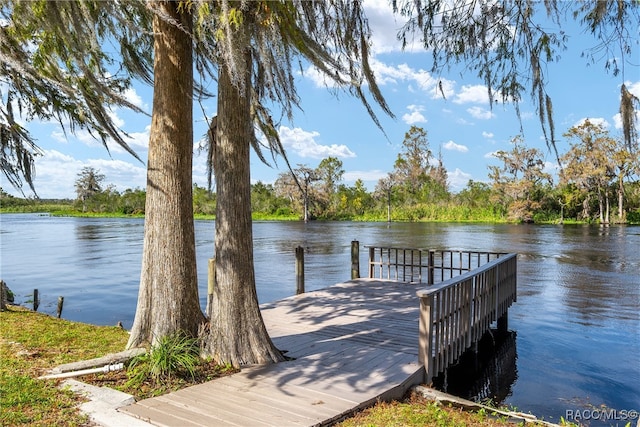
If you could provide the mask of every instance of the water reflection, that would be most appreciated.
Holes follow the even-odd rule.
[[[494,330],[486,333],[478,345],[478,353],[471,349],[463,354],[457,364],[447,369],[447,371],[434,379],[434,386],[438,389],[454,395],[478,402],[489,402],[498,405],[505,401],[512,393],[512,388],[518,377],[517,360],[516,331],[501,334]]]

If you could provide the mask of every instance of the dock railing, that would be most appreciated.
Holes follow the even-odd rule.
[[[365,246],[369,249],[368,277],[400,281],[400,282],[433,284],[462,274],[507,254],[505,253],[452,250],[440,250],[408,248]]]
[[[517,298],[517,254],[507,254],[463,274],[417,291],[420,302],[419,341],[419,360],[425,367],[425,382],[430,383],[433,377],[443,372],[449,366],[455,363],[464,352],[479,341],[482,336],[496,321],[498,329],[506,330],[508,309]]]
[[[393,280],[427,286],[416,291],[420,301],[419,339],[419,360],[425,367],[425,382],[430,383],[432,379],[458,360],[463,353],[477,343],[496,321],[497,327],[506,331],[508,307],[517,299],[517,254],[511,253],[421,249],[368,246],[369,252],[369,277]]]

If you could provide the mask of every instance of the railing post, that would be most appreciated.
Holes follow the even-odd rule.
[[[215,258],[209,258],[208,261],[208,278],[207,283],[208,287],[207,294],[207,298],[206,315],[211,319],[211,313],[215,283]]]
[[[434,251],[429,250],[428,255],[428,284],[431,285],[435,283],[434,278],[435,263],[434,260]]]
[[[433,295],[420,296],[419,340],[419,362],[423,364],[425,369],[425,383],[430,384],[434,374],[433,358],[432,354],[433,336]]]
[[[355,240],[351,242],[351,280],[360,278],[359,250],[359,241]]]
[[[375,251],[375,247],[369,247],[369,278],[374,278],[374,269]]]
[[[301,294],[305,292],[304,275],[304,247],[298,246],[295,251],[296,257],[295,271],[296,275],[296,294]]]

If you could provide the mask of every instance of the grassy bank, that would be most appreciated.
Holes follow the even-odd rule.
[[[74,426],[86,424],[87,419],[77,411],[78,398],[71,392],[57,388],[60,381],[52,380],[45,381],[36,379],[47,370],[60,364],[99,357],[111,352],[122,351],[129,335],[119,327],[100,327],[61,320],[44,314],[37,313],[11,305],[9,310],[0,313],[0,415],[0,425],[61,426]]]

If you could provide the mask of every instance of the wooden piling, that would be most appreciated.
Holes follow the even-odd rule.
[[[58,298],[57,309],[57,318],[61,318],[62,310],[63,310],[64,298],[63,296],[59,296]]]
[[[351,242],[351,278],[352,280],[360,278],[359,252],[359,241],[355,240]]]
[[[210,258],[208,261],[208,281],[207,304],[205,312],[208,317],[211,318],[211,313],[215,283],[215,258]]]
[[[0,280],[0,311],[5,311],[7,307],[8,292],[6,283],[2,280]]]
[[[38,289],[34,289],[33,294],[33,311],[37,311],[39,306],[39,293]]]
[[[296,294],[301,294],[305,292],[304,275],[304,247],[298,246],[295,251],[296,257],[295,271],[296,275]]]

